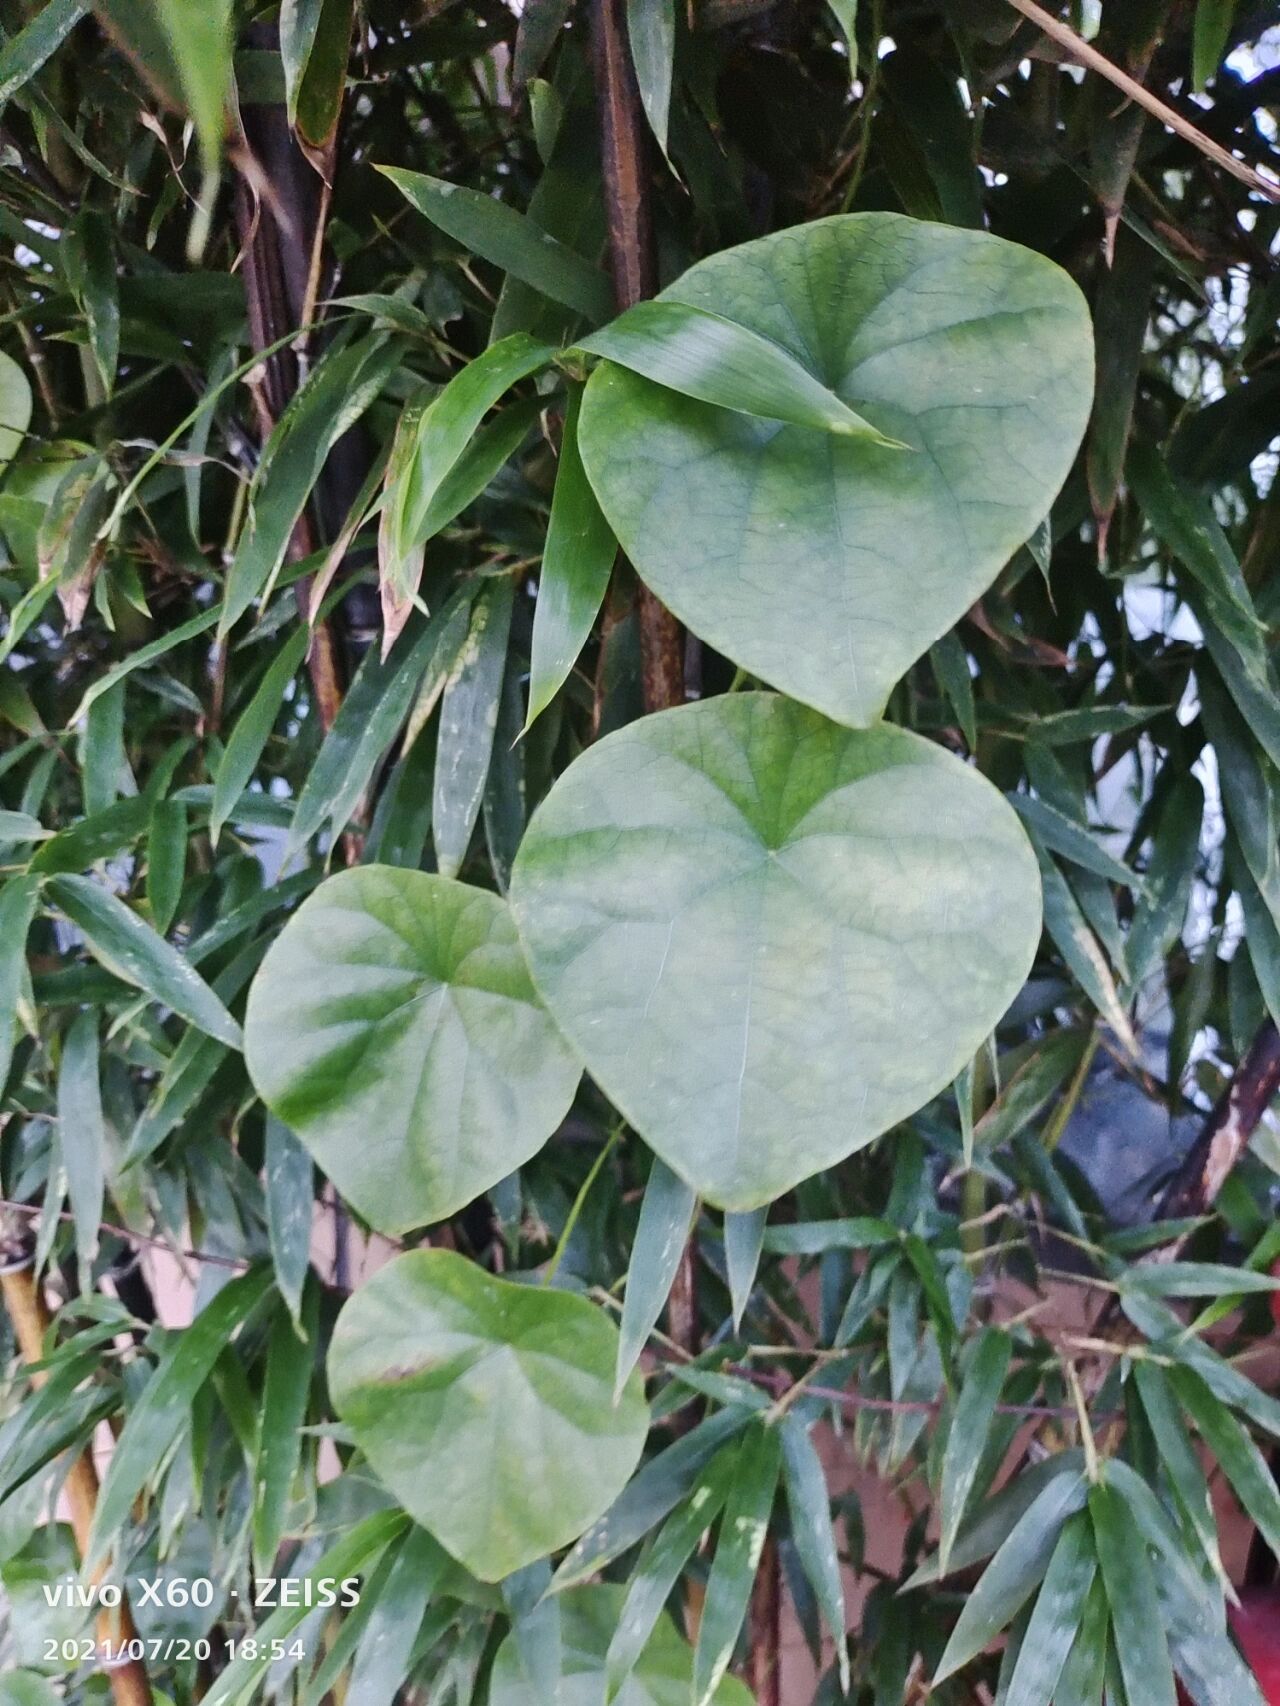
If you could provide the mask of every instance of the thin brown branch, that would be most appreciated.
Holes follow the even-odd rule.
[[[151,1248],[174,1257],[221,1267],[238,1272],[245,1271],[252,1265],[250,1260],[230,1257],[197,1249],[180,1248],[163,1239],[140,1234],[132,1230],[103,1220],[98,1226],[98,1230],[118,1237],[130,1244]],[[44,1213],[42,1206],[0,1198],[0,1211],[34,1220]],[[61,1222],[71,1224],[76,1218],[70,1211],[62,1211],[55,1217]]]
[[[1076,62],[1106,79],[1164,125],[1257,193],[1272,201],[1280,202],[1280,187],[1237,158],[1082,38],[1077,32],[1032,0],[1008,0],[1009,5],[1033,23]]]

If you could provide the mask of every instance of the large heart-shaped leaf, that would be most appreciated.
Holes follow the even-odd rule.
[[[908,450],[747,416],[676,392],[606,360],[590,378],[579,427],[583,460],[604,512],[646,583],[697,633],[752,673],[842,722],[859,725],[875,720],[904,670],[962,616],[1047,512],[1070,467],[1087,421],[1092,393],[1092,338],[1085,302],[1067,274],[1043,257],[987,234],[866,212],[815,221],[712,256],[687,271],[661,297],[731,318],[777,344],[860,416]]]
[[[509,912],[499,897],[459,882],[415,871],[369,865],[330,877],[301,907],[269,951],[250,992],[245,1057],[262,1099],[292,1128],[344,1197],[375,1229],[394,1234],[447,1217],[529,1159],[560,1124],[572,1100],[581,1071],[534,992]]]
[[[618,1496],[638,1463],[650,1423],[639,1379],[633,1375],[614,1406],[613,1381],[618,1333],[604,1313],[580,1296],[494,1278],[474,1263],[447,1251],[420,1250],[398,1257],[352,1296],[335,1326],[328,1366],[332,1399],[374,1469],[401,1504],[479,1579],[496,1581],[577,1538]]]
[[[563,775],[533,819],[516,863],[510,896],[537,986],[553,1015],[609,1097],[673,1170],[712,1202],[732,1211],[755,1208],[861,1146],[914,1111],[954,1078],[1004,1012],[1030,968],[1041,923],[1036,860],[1011,808],[979,774],[925,739],[889,726],[852,732],[773,694],[730,695],[643,719],[595,744]]]
[[[625,1589],[612,1585],[595,1585],[572,1590],[559,1597],[562,1644],[562,1671],[557,1706],[606,1706],[606,1653],[622,1612]],[[664,1615],[631,1674],[613,1699],[613,1706],[689,1706],[692,1686],[693,1650]],[[514,1635],[508,1635],[496,1654],[489,1687],[489,1706],[531,1706],[531,1693]],[[727,1676],[712,1696],[713,1706],[751,1706],[753,1697],[740,1681]]]

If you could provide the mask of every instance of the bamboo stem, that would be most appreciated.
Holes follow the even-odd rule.
[[[28,1243],[24,1238],[19,1245],[22,1254],[0,1272],[0,1291],[24,1364],[31,1365],[43,1362],[50,1315],[34,1276]],[[100,1488],[90,1446],[86,1446],[72,1465],[63,1485],[77,1550],[81,1560],[85,1560]],[[151,1706],[152,1695],[145,1667],[140,1659],[126,1658],[117,1663],[104,1664],[116,1706]],[[97,1641],[102,1652],[128,1651],[128,1644],[138,1636],[124,1590],[118,1609],[99,1608],[96,1619]],[[27,1374],[33,1388],[40,1388],[49,1377],[46,1371],[32,1367]],[[94,1573],[94,1583],[102,1578],[104,1567]]]

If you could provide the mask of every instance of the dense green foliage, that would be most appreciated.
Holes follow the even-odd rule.
[[[1274,1576],[1280,1402],[1255,1351],[1271,1336],[1280,1076],[1280,627],[1275,143],[1280,59],[1271,8],[1211,0],[1128,0],[1071,8],[1066,50],[1008,0],[696,0],[455,1],[9,0],[0,9],[0,609],[0,1270],[0,1702],[429,1702],[431,1706],[835,1706],[998,1698],[1006,1706],[1166,1706],[1257,1706],[1227,1623],[1239,1559],[1219,1541],[1217,1481],[1256,1530],[1248,1586]],[[48,1591],[83,1567],[126,1589],[142,1662],[104,1670],[86,1607]],[[860,1500],[877,1478],[902,1496],[902,1540],[866,1532]],[[814,1656],[780,1690],[779,1604]],[[1179,132],[1116,89],[1116,70],[1171,107]],[[97,1439],[102,1484],[85,1511],[83,1450]],[[255,1577],[310,1585],[255,1606]]]

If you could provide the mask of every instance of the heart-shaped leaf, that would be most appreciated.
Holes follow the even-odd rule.
[[[595,744],[562,776],[534,817],[516,862],[510,897],[537,986],[554,1017],[609,1097],[671,1168],[710,1201],[732,1211],[757,1207],[872,1140],[949,1084],[1003,1015],[1030,967],[1041,927],[1036,860],[1011,808],[979,774],[925,739],[889,726],[853,732],[774,695],[743,693],[645,718]]]
[[[625,1589],[612,1585],[595,1585],[576,1589],[560,1596],[562,1639],[562,1674],[557,1706],[606,1706],[606,1654],[623,1609]],[[629,1677],[613,1699],[613,1706],[690,1706],[693,1652],[670,1620],[663,1616]],[[529,1706],[531,1695],[514,1637],[508,1635],[495,1657],[489,1692],[490,1706]],[[713,1706],[751,1706],[752,1696],[740,1681],[725,1677],[712,1697]]]
[[[248,1070],[267,1105],[294,1131],[347,1201],[378,1231],[395,1234],[447,1217],[529,1159],[560,1124],[572,1100],[581,1071],[533,991],[509,912],[498,896],[449,879],[409,870],[369,865],[330,877],[301,907],[269,951],[251,990],[246,1021]]]
[[[725,315],[777,345],[873,427],[908,450],[753,418],[672,391],[607,361],[589,381],[579,428],[583,460],[604,512],[644,580],[700,636],[748,670],[840,721],[858,726],[875,720],[905,670],[965,612],[1046,514],[1070,467],[1089,415],[1093,341],[1084,300],[1068,276],[1044,257],[989,235],[878,212],[815,221],[712,256],[690,269],[659,298]]]
[[[496,1581],[578,1538],[618,1497],[639,1460],[650,1422],[639,1379],[633,1375],[615,1405],[612,1392],[618,1333],[604,1313],[580,1296],[494,1278],[463,1257],[441,1250],[418,1250],[398,1257],[352,1296],[335,1326],[328,1367],[332,1400],[374,1469],[401,1504],[471,1572],[484,1581]]]

